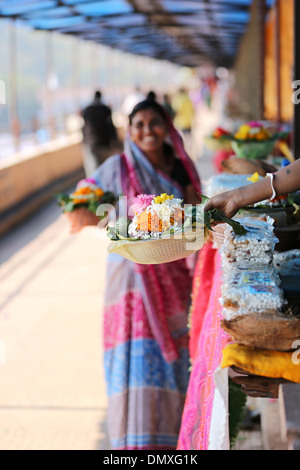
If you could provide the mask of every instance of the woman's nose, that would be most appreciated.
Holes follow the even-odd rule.
[[[144,128],[144,132],[147,133],[152,133],[153,129],[153,125],[152,127],[151,123],[149,124],[145,124]]]

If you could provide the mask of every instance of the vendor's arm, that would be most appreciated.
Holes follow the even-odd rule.
[[[212,197],[205,206],[205,211],[217,208],[229,217],[233,217],[240,208],[271,198],[273,193],[271,182],[271,178],[267,177],[259,181]],[[274,173],[273,178],[273,186],[277,196],[285,195],[300,189],[300,159],[299,159]]]

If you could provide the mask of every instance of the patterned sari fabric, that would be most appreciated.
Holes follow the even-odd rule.
[[[206,272],[206,284],[210,284],[209,293],[209,298],[202,299],[199,293],[203,288],[198,289],[198,284],[194,283],[195,294],[196,298],[193,303],[192,316],[197,317],[194,324],[196,329],[193,338],[192,348],[193,356],[192,368],[183,415],[177,450],[209,450],[210,429],[215,389],[214,373],[221,364],[223,350],[228,341],[228,336],[220,326],[220,322],[222,318],[222,308],[219,301],[221,293],[221,263],[218,251],[212,248],[212,244],[208,244],[202,248],[203,252],[198,261],[198,269],[194,279],[202,278],[207,260],[210,259],[211,269]]]
[[[112,448],[123,450],[143,450],[176,449],[182,414],[189,376],[189,360],[187,318],[192,284],[192,275],[185,259],[170,263],[158,265],[138,265],[115,254],[108,254],[105,303],[104,312],[104,335],[105,369],[108,397],[108,430]],[[155,170],[146,158],[131,141],[127,146],[123,155],[112,156],[99,168],[94,176],[105,190],[110,190],[118,194],[126,195],[128,208],[137,194],[159,194],[163,192],[183,198],[182,188],[167,176]]]

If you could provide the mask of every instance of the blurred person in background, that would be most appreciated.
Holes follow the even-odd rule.
[[[169,95],[166,92],[163,96],[163,106],[172,120],[173,120],[175,116],[175,112],[171,104],[171,100]]]
[[[193,103],[186,89],[182,88],[174,95],[171,103],[173,109],[175,113],[174,120],[174,125],[181,133],[183,137],[185,146],[192,159],[196,159],[194,141],[192,133],[193,122],[194,122],[195,111]]]
[[[117,144],[117,135],[115,127],[113,123],[111,109],[102,102],[102,93],[96,90],[93,102],[82,111],[83,125],[82,129],[83,137],[83,150],[84,168],[86,177],[89,177],[96,169],[103,162],[112,154],[112,146]]]
[[[181,131],[185,135],[190,135],[192,128],[193,121],[195,112],[193,103],[189,96],[188,92],[182,87],[175,95],[172,100],[172,107],[175,113],[174,122],[175,127]]]

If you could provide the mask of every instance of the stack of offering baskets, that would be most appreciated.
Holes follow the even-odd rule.
[[[231,149],[231,141],[232,137],[231,133],[224,129],[220,127],[219,127],[215,129],[211,135],[205,137],[205,143],[208,149],[215,151],[223,150],[224,151],[230,151]]]
[[[225,218],[215,210],[204,213],[204,206],[207,198],[201,195],[201,203],[195,206],[187,205],[183,206],[183,200],[176,198],[172,195],[163,194],[159,196],[142,194],[136,197],[132,208],[135,214],[133,218],[123,217],[118,219],[113,227],[107,226],[107,234],[111,240],[108,251],[119,254],[131,261],[141,264],[157,264],[170,262],[184,258],[200,250],[208,237],[208,233],[211,228],[211,218],[229,222],[235,231],[242,233],[245,229],[237,222]]]
[[[271,133],[268,129],[267,130],[261,122],[252,121],[245,124],[243,124],[233,136],[231,143],[233,150],[238,157],[250,159],[263,159],[271,155],[275,145],[276,140],[286,135],[283,133]]]

